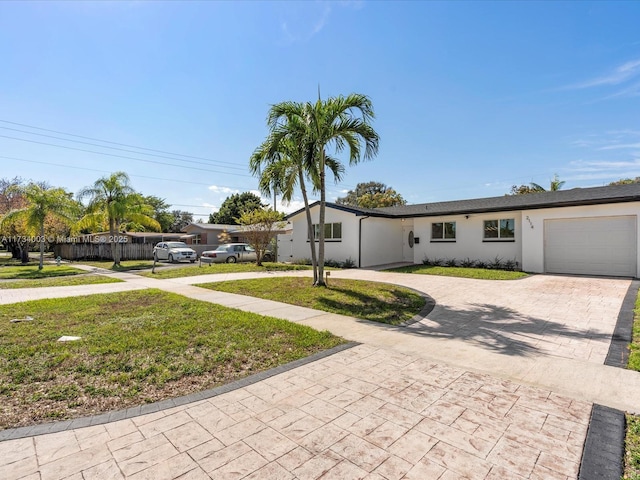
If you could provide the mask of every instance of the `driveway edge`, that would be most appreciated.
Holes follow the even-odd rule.
[[[311,363],[359,345],[359,342],[349,342],[273,368],[211,389],[183,396],[96,415],[57,422],[8,429],[0,431],[0,442],[28,437],[60,432],[85,427],[104,424],[148,414],[214,397],[247,386],[307,364]]]
[[[626,368],[629,355],[629,345],[632,340],[635,302],[640,286],[640,280],[633,280],[626,294],[621,307],[606,358],[604,364],[610,366],[622,368]]]
[[[624,464],[625,415],[622,411],[595,404],[593,406],[579,472],[578,480],[618,480],[623,476]]]

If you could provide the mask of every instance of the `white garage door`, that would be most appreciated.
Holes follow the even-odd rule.
[[[636,216],[612,216],[606,217],[577,218],[545,220],[544,224],[545,250],[545,272],[552,273],[586,274],[590,275],[636,276],[636,251],[637,247]]]

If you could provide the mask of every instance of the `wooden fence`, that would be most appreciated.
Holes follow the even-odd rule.
[[[53,245],[54,256],[69,260],[85,260],[96,259],[113,260],[111,253],[111,245],[108,243],[66,243],[62,244],[57,244]],[[122,243],[118,245],[121,249],[121,260],[149,260],[153,259],[153,251],[154,245],[150,243],[142,243],[138,244],[130,243]]]

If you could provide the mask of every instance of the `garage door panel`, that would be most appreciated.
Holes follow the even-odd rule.
[[[606,217],[575,218],[544,220],[544,245],[545,271],[551,273],[590,274],[595,275],[636,276],[637,248],[637,216],[612,216]]]

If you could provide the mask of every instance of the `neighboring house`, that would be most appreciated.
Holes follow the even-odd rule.
[[[530,272],[640,277],[638,217],[640,213],[640,184],[581,188],[523,195],[507,196],[368,209],[326,203],[325,258],[340,261],[351,258],[359,268],[399,262],[421,263],[426,258],[492,261],[496,258],[516,261],[520,269]],[[285,217],[293,224],[292,235],[279,237],[279,261],[310,258],[305,211],[300,210]],[[312,220],[317,229],[319,206],[318,201],[311,206]]]
[[[245,238],[239,230],[241,227],[237,225],[213,224],[207,223],[191,223],[181,230],[186,233],[184,241],[200,255],[203,251],[215,249],[219,245],[223,243],[235,243],[244,242]],[[221,235],[226,233],[230,237],[225,241],[221,241]]]

